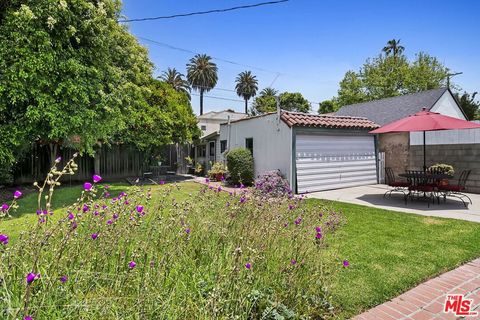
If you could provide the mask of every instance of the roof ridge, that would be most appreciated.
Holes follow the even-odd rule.
[[[336,115],[318,114],[314,114],[306,113],[295,111],[282,110],[282,113],[290,113],[303,115],[307,116],[324,117],[338,118],[353,119],[364,119],[370,121],[372,121],[365,117],[355,116],[350,116]]]

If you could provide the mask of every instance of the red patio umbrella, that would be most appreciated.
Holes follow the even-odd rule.
[[[480,124],[443,115],[438,113],[427,111],[424,107],[422,111],[404,118],[385,125],[368,133],[374,134],[400,132],[410,132],[423,131],[424,170],[426,170],[426,157],[425,153],[426,149],[425,140],[425,132],[428,131],[464,129],[480,128]]]

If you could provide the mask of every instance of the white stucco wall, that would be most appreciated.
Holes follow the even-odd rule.
[[[220,140],[227,140],[227,148],[232,149],[238,147],[245,147],[245,138],[253,138],[253,151],[255,175],[259,175],[266,171],[279,169],[286,178],[291,182],[292,142],[292,130],[282,121],[277,119],[277,114],[263,116],[231,123],[230,126],[226,124],[222,124],[220,128]],[[223,155],[218,154],[218,159],[224,160]]]
[[[464,120],[466,120],[466,119],[462,112],[455,101],[453,97],[448,90],[447,90],[434,105],[431,110],[433,112],[437,112],[442,114],[445,115],[457,118]]]

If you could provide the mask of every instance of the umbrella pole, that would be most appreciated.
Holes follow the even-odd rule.
[[[426,134],[424,130],[423,133],[423,171],[426,172]]]

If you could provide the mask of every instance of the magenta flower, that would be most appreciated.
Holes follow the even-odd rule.
[[[102,179],[102,177],[98,175],[93,175],[93,178],[92,178],[95,184],[96,183],[97,183],[101,181]]]
[[[222,191],[222,187],[220,185],[217,190],[218,190],[218,192]]]
[[[106,223],[108,225],[110,225],[114,222],[112,220],[108,220]]]
[[[75,217],[75,215],[71,212],[69,212],[68,217],[69,220],[73,220]]]
[[[208,179],[207,177],[205,180],[206,183],[209,183],[210,181],[209,177]]]
[[[84,190],[86,191],[90,191],[92,188],[92,184],[89,182],[85,182],[83,186]]]
[[[2,211],[6,211],[8,210],[10,206],[6,203],[3,203],[0,208],[1,208]]]
[[[127,200],[125,200],[124,204],[127,205],[129,204],[129,201]]]
[[[240,185],[240,189],[244,189],[245,188],[245,184],[244,186],[241,182]]]
[[[68,277],[66,275],[62,275],[64,276],[61,276],[59,280],[61,281],[59,282],[66,283],[68,281]]]
[[[185,231],[186,234],[189,235],[191,231],[191,229],[190,228],[186,228]]]
[[[289,203],[289,207],[288,205],[289,210],[293,210],[295,208],[294,205],[290,204]]]
[[[290,264],[292,265],[296,265],[297,263],[296,259],[291,259]]]
[[[32,316],[28,315],[24,316],[23,320],[33,320]]]
[[[225,177],[222,175],[220,180],[223,182],[224,180],[225,182]]]
[[[9,241],[9,237],[5,234],[0,234],[0,243],[4,244],[2,245],[7,245]]]
[[[130,269],[131,269],[135,268],[136,264],[133,260],[131,261],[130,261],[128,265]]]
[[[77,222],[73,221],[71,225],[71,229],[74,230],[76,229],[78,225],[77,226]]]
[[[99,212],[95,210],[94,213],[95,216],[98,216],[99,214]]]
[[[136,211],[139,213],[142,213],[144,209],[145,208],[141,205],[137,205],[136,207]]]
[[[160,185],[164,185],[165,183],[165,181],[164,180],[160,180],[159,183]]]
[[[40,274],[30,273],[28,273],[26,277],[26,280],[27,284],[30,284],[37,279],[40,278]]]
[[[56,163],[60,163],[62,159],[62,157],[60,156],[56,158],[55,161]]]
[[[114,220],[118,219],[119,215],[115,213],[115,215],[114,213],[112,217]]]
[[[21,192],[18,190],[17,189],[14,193],[14,198],[17,199],[21,197],[22,196],[22,192]]]
[[[303,218],[299,217],[294,221],[295,225],[299,225],[301,223],[302,219]]]
[[[349,267],[350,265],[350,264],[348,260],[343,260],[343,266],[345,267]]]
[[[319,226],[318,225],[315,229],[317,233],[321,233],[322,231],[321,227]]]
[[[246,200],[247,200],[245,196],[241,196],[240,200],[240,204],[241,202],[242,204],[246,202]]]
[[[252,266],[251,263],[246,263],[245,266],[246,269],[249,270],[250,270]]]
[[[315,237],[317,238],[315,239],[321,239],[323,237],[322,233],[318,232],[317,232]]]
[[[91,236],[92,240],[93,240],[97,239],[98,235],[97,233],[92,233]]]

